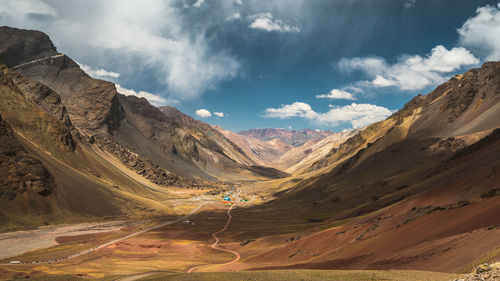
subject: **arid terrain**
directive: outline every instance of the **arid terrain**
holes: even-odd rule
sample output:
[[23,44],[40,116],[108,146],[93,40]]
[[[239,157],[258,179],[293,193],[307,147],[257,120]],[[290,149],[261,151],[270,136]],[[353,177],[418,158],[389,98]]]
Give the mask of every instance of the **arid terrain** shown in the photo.
[[451,78],[428,94],[416,96],[386,119],[361,128],[339,132],[309,130],[255,129],[237,133],[201,122],[170,106],[154,107],[146,99],[119,93],[113,83],[92,78],[72,59],[58,51],[48,36],[38,31],[0,27],[0,233],[0,279],[59,280],[232,280],[454,280],[472,274],[480,264],[500,262],[500,62],[489,62]]

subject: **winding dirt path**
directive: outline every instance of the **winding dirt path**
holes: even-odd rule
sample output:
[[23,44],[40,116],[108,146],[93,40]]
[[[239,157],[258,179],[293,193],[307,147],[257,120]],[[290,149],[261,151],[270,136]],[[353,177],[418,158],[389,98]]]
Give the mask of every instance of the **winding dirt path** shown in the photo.
[[192,245],[192,249],[197,252],[196,256],[201,256],[202,254],[203,253],[199,250],[198,246],[199,248],[199,244],[197,243]]
[[239,261],[241,257],[239,253],[235,251],[218,247],[218,242],[219,244],[220,239],[217,235],[226,231],[231,221],[232,217],[230,212],[234,206],[235,205],[231,205],[231,206],[227,211],[228,219],[223,229],[220,230],[212,234],[212,236],[215,240],[215,241],[211,246],[212,249],[229,253],[233,254],[235,256],[234,259],[226,263],[220,264],[216,264],[200,265],[192,267],[187,270],[187,273],[191,273],[196,270],[203,267],[210,266],[215,266],[213,265],[222,266],[229,265],[235,263]]

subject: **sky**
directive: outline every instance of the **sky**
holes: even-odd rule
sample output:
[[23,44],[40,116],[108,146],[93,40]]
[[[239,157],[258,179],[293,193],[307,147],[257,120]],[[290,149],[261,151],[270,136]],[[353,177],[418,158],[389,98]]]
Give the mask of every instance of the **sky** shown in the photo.
[[0,25],[39,30],[49,35],[59,51],[74,59],[92,77],[114,82],[119,93],[144,97],[156,106],[170,105],[202,121],[236,131],[254,128],[281,128],[300,129],[307,128],[337,131],[361,127],[386,118],[417,94],[425,94],[453,76],[492,60],[500,60],[500,5],[498,1],[468,0],[194,0],[148,0],[134,1],[88,0],[84,1],[58,0],[1,0],[0,5]]

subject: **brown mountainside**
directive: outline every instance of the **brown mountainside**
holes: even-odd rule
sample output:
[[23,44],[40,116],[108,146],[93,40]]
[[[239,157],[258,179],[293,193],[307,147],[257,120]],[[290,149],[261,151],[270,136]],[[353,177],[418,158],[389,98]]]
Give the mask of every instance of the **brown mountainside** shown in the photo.
[[[493,252],[498,246],[498,227],[500,220],[495,214],[500,212],[500,172],[500,117],[500,62],[490,62],[477,69],[473,69],[451,79],[425,96],[417,96],[402,109],[383,121],[368,126],[331,151],[304,174],[286,182],[289,188],[281,186],[275,200],[239,215],[235,214],[235,224],[244,224],[270,215],[279,219],[277,223],[299,224],[305,222],[322,230],[282,247],[277,247],[245,261],[246,265],[255,263],[253,270],[264,264],[266,269],[301,268],[324,269],[332,268],[343,269],[421,269],[441,271],[459,271],[481,259],[489,260],[499,256]],[[293,257],[283,263],[283,257]]]
[[[263,177],[261,171],[252,168],[254,164],[220,135],[218,141],[214,141],[201,130],[194,131],[192,125],[184,126],[166,116],[146,101],[131,97],[119,96],[113,83],[91,78],[81,70],[75,62],[63,54],[59,54],[47,36],[37,31],[29,31],[3,27],[0,30],[0,55],[0,60],[8,61],[7,66],[24,76],[43,83],[59,94],[73,125],[84,136],[97,143],[127,164],[130,168],[143,175],[147,174],[157,182],[170,182],[170,176],[158,179],[154,168],[157,165],[168,173],[194,179],[221,180],[228,178],[244,178]],[[138,164],[129,155],[129,151],[142,157]],[[12,52],[20,48],[24,51]]]
[[285,143],[297,147],[302,145],[311,140],[320,140],[332,134],[332,132],[328,131],[323,131],[307,129],[297,130],[291,130],[279,128],[268,128],[266,129],[252,129],[244,131],[239,132],[239,134],[248,137],[256,138],[262,140],[267,141],[272,140],[277,138],[281,139]]
[[265,165],[269,166],[271,162],[277,159],[286,152],[290,150],[293,146],[287,144],[283,142],[279,139],[275,139],[266,141],[259,139],[251,137],[245,136],[239,134],[222,128],[217,126],[213,127],[243,150],[245,154],[252,158],[252,160],[261,165]]

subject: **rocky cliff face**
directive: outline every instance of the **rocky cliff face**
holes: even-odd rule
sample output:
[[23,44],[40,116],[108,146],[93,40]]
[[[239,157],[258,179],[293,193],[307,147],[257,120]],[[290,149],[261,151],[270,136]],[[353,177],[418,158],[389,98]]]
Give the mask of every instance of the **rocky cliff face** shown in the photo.
[[234,174],[255,164],[236,146],[219,133],[203,123],[179,114],[168,117],[145,100],[130,96],[122,96],[118,94],[113,83],[91,78],[80,69],[78,64],[68,57],[59,53],[45,34],[37,31],[29,31],[3,27],[0,32],[0,60],[4,60],[9,68],[20,74],[12,78],[17,86],[48,113],[65,122],[76,130],[72,135],[84,138],[86,142],[92,140],[108,149],[126,164],[130,162],[124,151],[129,151],[140,156],[141,168],[136,171],[145,175],[157,182],[170,183],[175,175],[184,177],[213,180],[224,177],[227,172]]
[[27,63],[17,66],[9,66],[24,76],[42,83],[48,86],[60,95],[63,103],[73,124],[83,135],[88,136],[100,135],[103,136],[108,135],[119,127],[120,122],[124,117],[124,112],[118,100],[116,89],[113,83],[91,78],[81,70],[77,63],[66,56],[61,54],[53,57],[49,57],[44,60]]
[[18,141],[12,129],[0,115],[0,196],[8,200],[14,200],[20,194],[27,194],[27,196],[49,196],[54,190],[56,185],[54,177],[48,171],[41,161],[29,154]]
[[27,30],[1,26],[0,29],[0,54],[0,61],[11,67],[19,65],[23,63],[49,57],[57,54],[57,50],[47,35],[41,32],[33,30]]
[[175,108],[170,106],[163,106],[158,109],[170,119],[174,121],[190,132],[202,145],[227,156],[240,164],[247,165],[255,165],[256,163],[236,144],[233,141],[213,127],[207,124],[197,120],[181,112]]
[[[46,87],[37,82],[21,77],[16,73],[8,69],[4,64],[0,63],[0,95],[3,101],[0,105],[0,110],[7,121],[21,134],[26,138],[42,147],[48,151],[53,151],[55,147],[70,151],[72,151],[77,147],[72,132],[74,129],[66,114],[64,108],[59,101],[58,95],[52,92]],[[20,89],[27,90],[24,92]],[[44,118],[46,114],[48,118]]]
[[[65,55],[58,53],[55,47],[47,35],[41,32],[32,30],[25,30],[7,27],[0,27],[0,59],[11,69],[19,73],[23,76],[42,83],[57,93],[60,97],[74,126],[84,135],[90,136],[95,135],[102,135],[116,129],[123,118],[123,113],[117,99],[117,94],[113,83],[91,78],[80,69],[77,63]],[[34,87],[25,83],[21,82],[26,87]],[[48,89],[38,89],[48,93]]]

